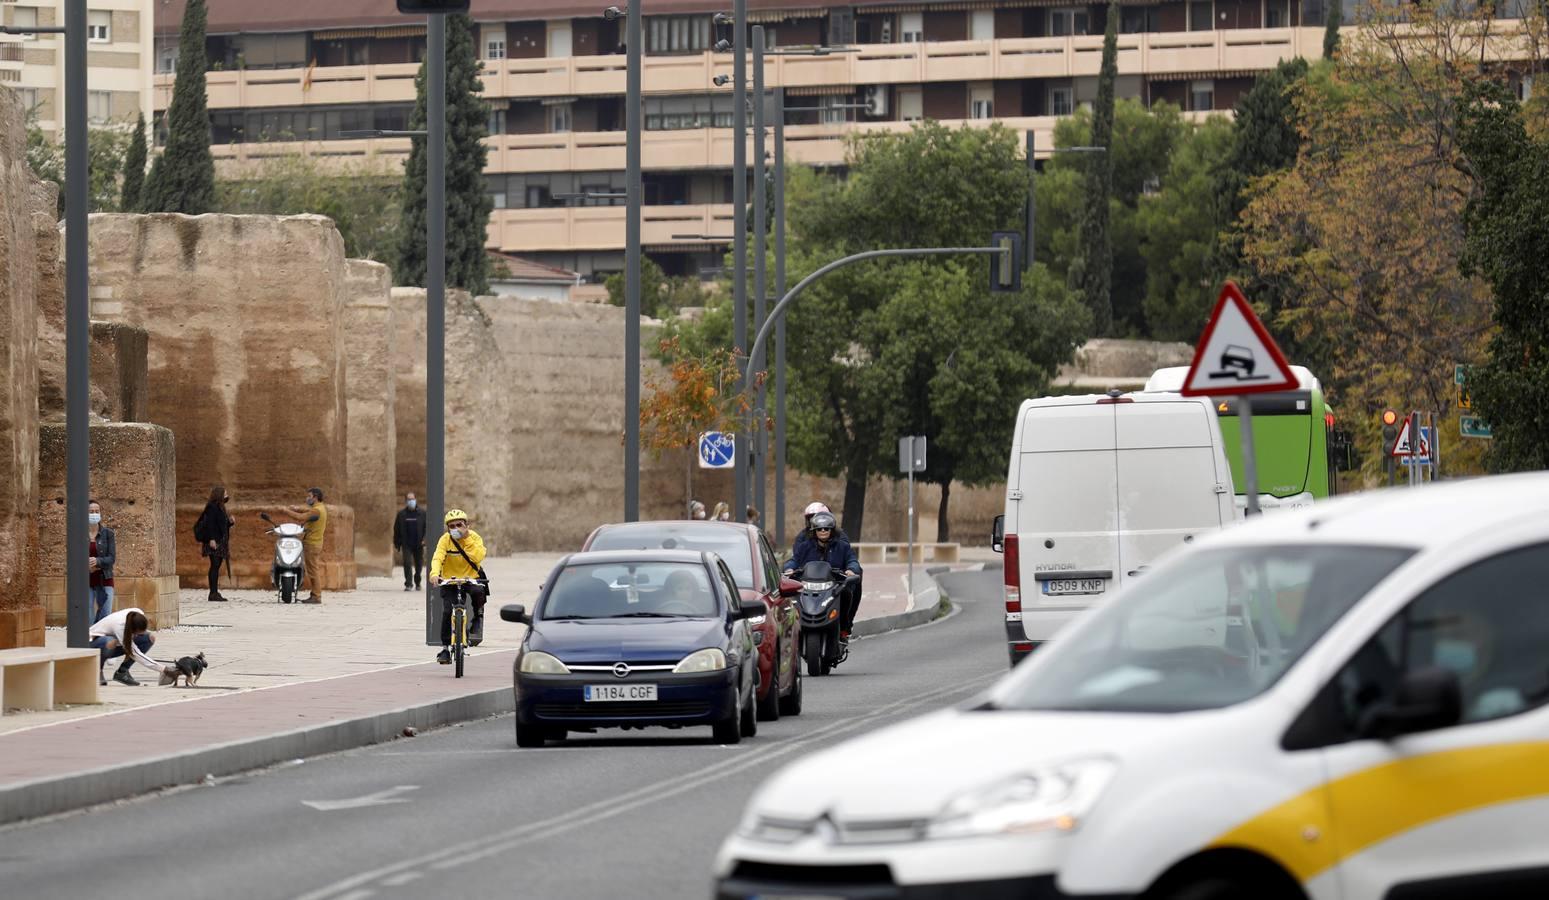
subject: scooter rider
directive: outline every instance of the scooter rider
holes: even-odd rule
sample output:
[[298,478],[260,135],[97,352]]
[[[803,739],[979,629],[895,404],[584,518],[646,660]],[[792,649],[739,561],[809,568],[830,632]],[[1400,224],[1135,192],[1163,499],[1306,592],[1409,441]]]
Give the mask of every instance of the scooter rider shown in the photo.
[[[802,545],[813,540],[812,528],[811,524],[814,516],[819,513],[827,513],[832,511],[821,501],[813,501],[804,510],[805,527],[794,538],[792,548],[792,556],[799,552]],[[839,538],[848,542],[849,539],[845,532],[836,526],[836,533]]]
[[[440,585],[442,578],[484,579],[484,573],[480,565],[487,552],[480,536],[469,528],[468,515],[463,510],[454,508],[447,511],[444,518],[447,531],[440,537],[432,558],[429,574],[431,584]],[[443,647],[436,657],[438,663],[450,664],[451,612],[456,599],[456,586],[441,586],[442,604],[440,635]],[[474,613],[470,624],[469,643],[476,646],[482,641],[483,613],[487,597],[483,585],[467,585],[466,590]]]
[[[787,573],[799,572],[808,562],[821,561],[829,563],[833,570],[847,576],[860,576],[861,568],[851,544],[839,531],[833,514],[825,510],[814,514],[810,521],[811,540],[798,541],[795,554],[785,567]],[[841,589],[841,616],[840,639],[847,644],[860,598],[860,584],[857,580]]]

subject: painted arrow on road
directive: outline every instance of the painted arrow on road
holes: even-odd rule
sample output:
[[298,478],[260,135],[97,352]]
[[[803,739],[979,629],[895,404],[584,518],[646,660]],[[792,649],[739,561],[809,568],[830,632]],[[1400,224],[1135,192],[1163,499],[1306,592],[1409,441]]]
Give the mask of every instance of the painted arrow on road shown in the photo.
[[419,786],[398,786],[371,794],[356,798],[336,800],[302,801],[304,805],[320,811],[331,811],[410,802],[408,798],[399,797],[395,795],[419,789]]

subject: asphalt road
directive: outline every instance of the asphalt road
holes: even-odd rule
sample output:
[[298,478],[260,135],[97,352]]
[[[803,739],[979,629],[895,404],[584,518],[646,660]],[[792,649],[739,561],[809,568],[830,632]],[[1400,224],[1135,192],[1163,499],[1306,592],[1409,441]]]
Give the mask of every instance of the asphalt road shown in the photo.
[[[1006,671],[1001,607],[994,580],[983,579],[953,617],[912,630],[857,641],[849,660],[830,677],[807,679],[804,715],[761,724],[758,736],[733,747],[711,744],[708,729],[599,732],[539,750],[516,750],[510,715],[332,756],[321,757],[67,816],[0,829],[0,881],[7,896],[37,898],[199,897],[358,900],[430,895],[541,898],[681,898],[709,896],[711,863],[722,836],[734,827],[755,785],[780,766],[802,754],[901,720],[962,701]],[[125,740],[153,740],[129,728]]]

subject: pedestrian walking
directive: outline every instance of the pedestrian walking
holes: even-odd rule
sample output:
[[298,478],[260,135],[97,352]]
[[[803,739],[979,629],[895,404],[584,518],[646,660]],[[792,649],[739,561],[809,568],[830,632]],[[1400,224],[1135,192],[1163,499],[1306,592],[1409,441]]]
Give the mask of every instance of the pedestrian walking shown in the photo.
[[106,685],[106,679],[102,677],[102,667],[109,660],[122,656],[126,657],[112,679],[127,686],[136,686],[140,683],[128,672],[136,660],[160,675],[176,670],[176,666],[167,666],[152,659],[148,654],[156,639],[149,631],[148,619],[141,609],[132,607],[112,614],[93,624],[89,630],[90,646],[99,650],[99,684]]
[[705,505],[701,502],[697,500],[691,500],[689,504],[689,518],[693,520],[704,520],[707,518]]
[[404,578],[404,591],[412,591],[421,588],[421,573],[423,568],[424,548],[426,533],[426,512],[418,508],[416,495],[411,492],[407,494],[404,508],[399,511],[395,520],[393,536],[393,548],[401,553]]
[[307,490],[306,507],[291,507],[286,509],[303,527],[303,546],[304,574],[311,593],[298,602],[319,605],[322,601],[322,591],[320,583],[320,570],[328,513],[322,489],[314,487]]
[[730,508],[728,503],[723,501],[717,503],[710,518],[715,521],[730,521]]
[[89,584],[93,612],[91,621],[95,623],[112,613],[115,595],[113,575],[113,567],[116,560],[116,539],[112,529],[102,524],[103,517],[101,504],[93,498],[88,504],[89,539]]
[[194,533],[201,546],[201,555],[210,561],[207,576],[209,592],[207,600],[211,602],[224,602],[228,600],[218,590],[221,566],[224,561],[230,577],[230,536],[234,521],[228,511],[230,496],[222,485],[214,485],[211,490],[207,503],[194,527]]

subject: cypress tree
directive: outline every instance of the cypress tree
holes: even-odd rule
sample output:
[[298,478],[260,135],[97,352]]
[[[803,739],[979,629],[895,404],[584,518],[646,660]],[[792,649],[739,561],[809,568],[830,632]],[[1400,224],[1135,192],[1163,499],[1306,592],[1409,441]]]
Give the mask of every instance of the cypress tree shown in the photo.
[[1323,58],[1328,59],[1334,59],[1338,51],[1340,40],[1340,27],[1343,17],[1341,0],[1331,0],[1328,6],[1323,47]]
[[[447,16],[446,235],[446,285],[462,288],[476,295],[488,293],[489,261],[484,247],[492,204],[484,177],[487,149],[481,142],[487,133],[488,105],[479,97],[482,89],[470,18],[462,14]],[[416,138],[405,170],[397,272],[400,285],[424,286],[426,278],[427,202],[427,169],[426,140]],[[416,77],[417,99],[410,126],[413,131],[427,128],[427,58]]]
[[142,193],[147,158],[146,129],[143,113],[138,116],[136,127],[124,162],[124,174],[119,209],[123,212],[133,212],[137,211]]
[[210,212],[215,206],[214,165],[209,146],[210,128],[206,92],[207,59],[205,45],[207,14],[205,0],[188,0],[181,26],[173,99],[167,113],[168,137],[165,149],[152,166],[141,193],[140,208],[146,212],[179,212],[194,215]]
[[1117,0],[1109,1],[1097,95],[1093,106],[1092,146],[1104,148],[1102,152],[1093,152],[1087,162],[1086,203],[1081,222],[1080,249],[1069,270],[1069,284],[1082,298],[1092,312],[1094,335],[1108,336],[1113,330],[1113,313],[1111,293],[1112,265],[1112,246],[1109,231],[1109,207],[1112,190],[1113,167],[1111,150],[1115,103],[1115,82],[1117,74],[1117,32],[1120,10]]

